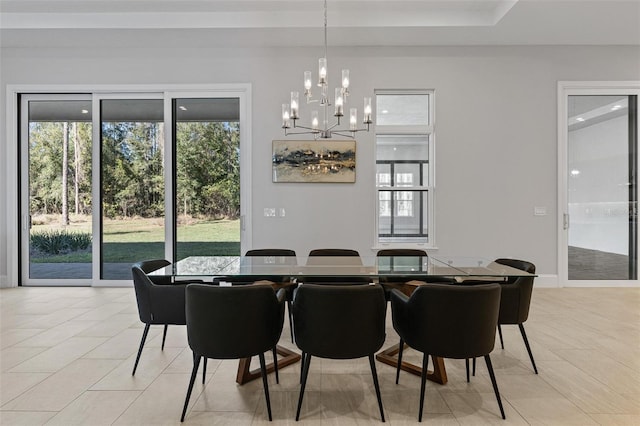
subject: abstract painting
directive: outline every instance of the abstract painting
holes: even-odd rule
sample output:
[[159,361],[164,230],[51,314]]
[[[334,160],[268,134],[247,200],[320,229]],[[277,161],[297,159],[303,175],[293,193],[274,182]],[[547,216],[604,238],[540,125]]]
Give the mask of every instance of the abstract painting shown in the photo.
[[322,140],[304,141],[274,140],[272,146],[272,168],[273,182],[336,183],[355,183],[356,158],[356,140]]

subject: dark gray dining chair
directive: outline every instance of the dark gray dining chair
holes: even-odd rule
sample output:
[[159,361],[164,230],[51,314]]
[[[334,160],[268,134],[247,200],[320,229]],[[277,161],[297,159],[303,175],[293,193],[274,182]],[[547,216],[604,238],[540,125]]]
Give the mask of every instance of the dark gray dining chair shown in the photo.
[[[292,281],[290,276],[278,276],[274,277],[268,277],[280,285],[286,286],[286,296],[288,316],[291,336],[291,341],[294,342],[293,325],[292,308],[291,304],[293,299],[293,292],[295,285]],[[296,255],[296,251],[289,249],[268,248],[264,249],[256,249],[248,250],[244,255],[246,256],[282,257],[290,257],[295,259]]]
[[381,285],[301,284],[297,290],[293,305],[296,344],[303,353],[302,362],[301,386],[295,421],[299,419],[312,356],[333,359],[351,359],[368,357],[373,378],[381,418],[384,423],[384,414],[374,357],[375,352],[380,349],[385,339],[385,325],[386,303]]
[[[498,322],[498,331],[502,350],[504,345],[501,325],[518,325],[523,340],[535,374],[539,374],[524,327],[524,323],[528,318],[530,307],[534,282],[534,276],[525,276],[523,277],[510,277],[505,281],[499,283],[501,288],[501,295],[500,310]],[[523,260],[503,258],[495,259],[496,263],[508,266],[527,272],[531,274],[535,274],[536,268],[533,263]],[[474,358],[473,363],[473,375],[475,375],[476,360]],[[468,280],[462,283],[469,285]]]
[[[501,287],[501,295],[500,312],[498,322],[498,330],[502,349],[504,347],[501,325],[517,324],[521,334],[535,373],[538,374],[538,372],[524,327],[524,323],[528,318],[534,281],[534,276],[527,276],[525,277],[514,277],[508,278],[506,282],[500,283]],[[534,264],[530,262],[522,260],[500,258],[494,262],[512,267],[535,275],[536,268]]]
[[[362,260],[358,251],[353,249],[329,248],[324,248],[320,249],[314,249],[309,252],[307,261],[307,265],[324,265],[323,259],[313,259],[316,258],[327,257],[344,258],[344,265],[362,266]],[[345,276],[336,276],[321,275],[317,276],[306,276],[302,278],[302,282],[306,283],[321,284],[335,284],[339,283],[344,285],[359,284],[368,284],[372,281],[367,277],[363,277],[355,276],[351,277]]]
[[[293,298],[293,291],[296,283],[292,283],[290,276],[265,276],[261,277],[257,276],[220,276],[213,279],[214,284],[222,282],[229,282],[233,285],[244,285],[251,284],[257,281],[272,281],[277,285],[286,286],[286,296],[289,324],[291,332],[291,340],[294,341],[292,316],[291,311],[291,302]],[[295,265],[296,252],[290,249],[272,248],[265,248],[263,249],[254,249],[248,250],[244,255],[248,257],[280,257],[291,258]]]
[[[243,275],[230,275],[228,276],[220,276],[214,277],[213,281],[214,283],[225,282],[229,282],[234,285],[241,285],[252,284],[257,281],[272,281],[278,284],[289,284],[291,276],[267,276]],[[254,249],[248,250],[244,255],[248,257],[290,257],[295,259],[296,253],[295,251],[290,249],[268,248],[264,249]]]
[[335,257],[341,256],[352,257],[361,257],[358,251],[353,249],[327,248],[322,249],[312,249],[309,253],[310,257],[318,256]]
[[186,318],[188,343],[193,352],[193,367],[181,418],[181,423],[185,417],[201,358],[224,359],[234,359],[247,358],[258,355],[260,363],[268,415],[270,422],[272,417],[264,352],[273,350],[279,339],[283,328],[285,291],[281,289],[276,293],[270,285],[253,285],[224,287],[202,284],[189,284],[186,289]]
[[500,305],[500,286],[496,284],[488,284],[473,286],[427,283],[416,288],[410,297],[396,289],[392,291],[391,297],[393,326],[400,338],[396,379],[396,385],[399,379],[404,343],[423,354],[418,421],[422,421],[426,379],[429,355],[443,358],[466,359],[483,356],[485,360],[502,417],[506,418],[504,412],[490,357],[495,344],[495,337]]
[[265,248],[263,249],[254,249],[248,250],[245,254],[245,256],[274,256],[295,257],[297,252],[291,249],[269,248]]
[[[405,262],[410,258],[415,258],[415,262],[418,267],[422,264],[422,258],[428,257],[426,251],[419,249],[401,249],[383,249],[378,251],[376,255],[378,257],[390,257],[393,261],[393,257],[402,257]],[[388,302],[390,299],[391,290],[398,289],[408,281],[415,279],[414,277],[404,277],[400,276],[384,277],[379,277],[378,281],[383,287],[385,291],[385,297]]]
[[[401,289],[406,282],[414,281],[425,282],[448,283],[456,284],[455,278],[449,277],[423,275],[416,278],[415,272],[403,277],[401,273],[387,277],[383,276],[379,277],[379,283],[384,286],[386,299],[390,301],[390,294],[393,289]],[[393,257],[399,257],[398,261],[405,262],[411,260],[411,264],[418,270],[422,265],[424,259],[428,258],[428,254],[422,249],[399,248],[397,249],[382,249],[377,252],[377,257],[389,257],[393,262]]]
[[168,325],[185,325],[185,288],[187,283],[172,284],[170,276],[159,276],[155,277],[147,275],[148,272],[170,265],[169,261],[161,259],[138,262],[132,266],[132,274],[138,310],[140,320],[145,326],[134,365],[132,375],[135,374],[147,336],[151,325],[164,325],[162,344],[162,350],[164,348]]

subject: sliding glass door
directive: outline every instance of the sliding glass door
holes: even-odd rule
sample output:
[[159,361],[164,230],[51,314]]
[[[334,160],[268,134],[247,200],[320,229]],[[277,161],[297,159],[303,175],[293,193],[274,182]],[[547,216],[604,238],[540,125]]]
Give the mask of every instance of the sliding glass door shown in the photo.
[[566,201],[562,218],[563,256],[561,267],[563,282],[567,285],[584,285],[590,282],[600,286],[604,280],[618,283],[638,280],[638,224],[637,220],[638,178],[638,94],[632,90],[569,90],[565,96],[566,105],[564,147],[566,155],[562,172],[564,176]]
[[51,280],[62,280],[69,285],[85,282],[92,278],[92,213],[93,209],[92,178],[92,118],[91,97],[87,95],[31,95],[21,97],[22,175],[21,219],[22,239],[21,259],[23,277],[31,282],[38,283]]
[[131,278],[131,265],[140,260],[165,258],[165,228],[164,135],[163,98],[150,99],[147,94],[139,98],[116,98],[100,99],[100,190],[101,231],[100,235],[101,249],[100,278],[108,280],[126,280]]
[[241,227],[243,214],[241,180],[241,141],[248,138],[241,134],[241,111],[245,101],[242,93],[235,95],[226,90],[221,97],[214,92],[95,93],[46,95],[21,94],[21,137],[21,285],[118,285],[131,280],[131,264],[141,260],[163,258],[174,261],[193,255],[237,255],[241,253],[241,241],[249,239]]
[[175,138],[175,176],[176,260],[195,255],[240,255],[240,103],[238,98],[175,98],[172,103]]

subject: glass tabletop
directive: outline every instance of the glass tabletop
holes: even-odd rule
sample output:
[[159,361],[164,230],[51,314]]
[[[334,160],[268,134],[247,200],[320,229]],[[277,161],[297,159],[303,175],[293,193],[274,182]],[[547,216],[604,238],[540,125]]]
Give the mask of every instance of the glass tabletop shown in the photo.
[[325,256],[310,257],[280,256],[191,256],[151,273],[153,275],[170,275],[177,278],[185,277],[241,276],[252,277],[287,276],[301,278],[307,276],[381,277],[408,277],[412,279],[428,276],[455,277],[497,277],[534,276],[524,271],[481,258],[467,257],[399,256],[367,256],[353,257],[341,256],[337,257]]
[[435,261],[452,266],[463,272],[469,277],[507,277],[530,276],[536,276],[536,275],[510,266],[498,263],[492,260],[485,259],[480,257],[448,256],[439,256]]

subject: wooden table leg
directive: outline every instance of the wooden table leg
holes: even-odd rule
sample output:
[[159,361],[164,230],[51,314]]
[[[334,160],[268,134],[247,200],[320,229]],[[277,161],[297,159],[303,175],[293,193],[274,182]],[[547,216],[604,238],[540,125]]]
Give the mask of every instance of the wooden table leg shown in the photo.
[[[427,371],[427,379],[440,384],[447,384],[447,376],[443,358],[434,356],[432,354],[431,358],[434,367],[433,371]],[[399,344],[395,344],[382,352],[376,355],[376,359],[381,362],[392,366],[397,367],[398,360],[397,355],[399,351]],[[421,376],[422,372],[422,367],[403,361],[402,360],[401,369],[403,370],[416,375]],[[409,347],[405,343],[405,348]]]
[[[260,369],[250,370],[251,358],[241,358],[239,363],[236,382],[241,385],[261,377],[261,373]],[[276,351],[278,355],[282,355],[282,358],[278,358],[278,369],[280,369],[297,362],[301,359],[301,355],[286,348],[280,346],[276,346]],[[268,374],[273,372],[275,368],[273,363],[267,363],[266,368]]]

